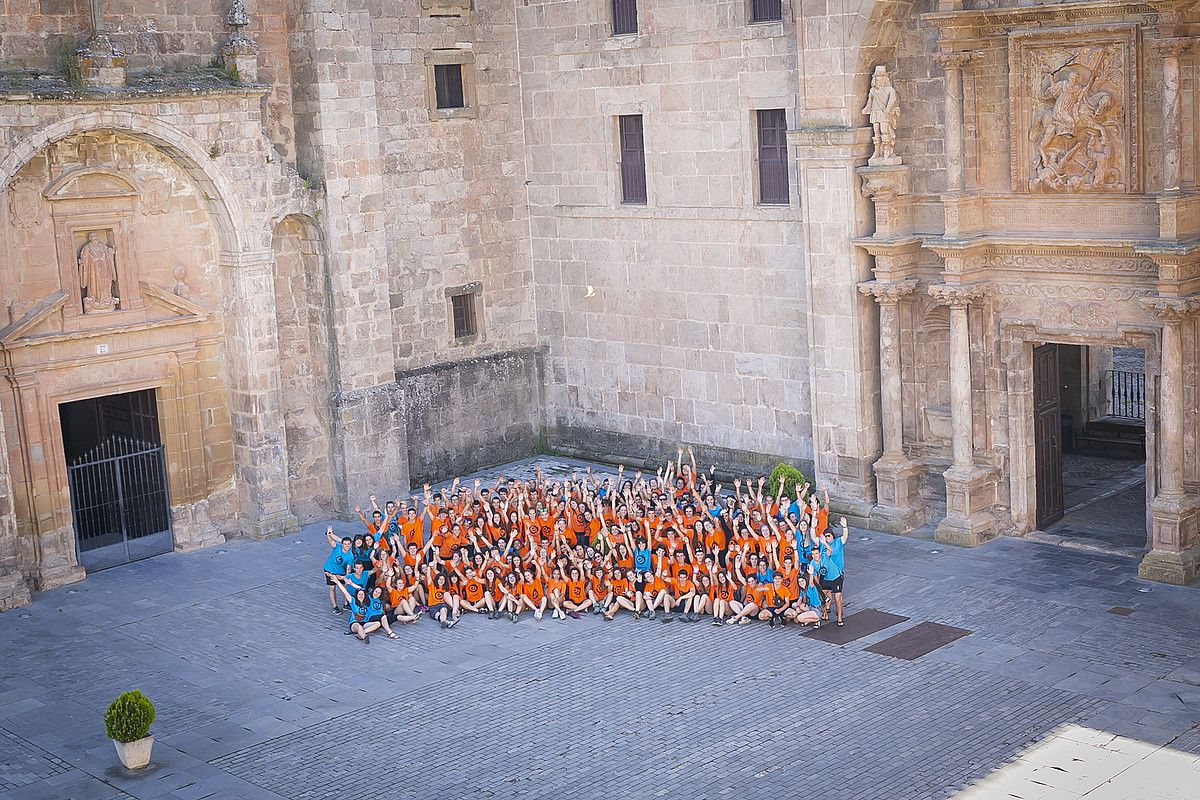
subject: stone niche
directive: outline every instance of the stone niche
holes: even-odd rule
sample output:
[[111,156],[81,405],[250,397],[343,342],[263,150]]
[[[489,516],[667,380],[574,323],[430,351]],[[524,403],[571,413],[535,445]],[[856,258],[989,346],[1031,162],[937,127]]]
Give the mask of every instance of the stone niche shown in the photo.
[[1025,193],[1135,193],[1141,191],[1138,164],[1137,29],[1133,23],[1013,32],[1009,38],[1011,125],[1013,191]]
[[7,188],[7,214],[0,215],[0,358],[7,380],[0,401],[5,446],[9,454],[22,570],[41,589],[81,578],[76,555],[59,404],[154,388],[161,435],[165,449],[175,546],[184,550],[220,541],[220,532],[235,527],[232,440],[228,407],[217,230],[202,190],[182,167],[151,143],[132,136],[101,131],[71,136],[47,146],[22,167]]

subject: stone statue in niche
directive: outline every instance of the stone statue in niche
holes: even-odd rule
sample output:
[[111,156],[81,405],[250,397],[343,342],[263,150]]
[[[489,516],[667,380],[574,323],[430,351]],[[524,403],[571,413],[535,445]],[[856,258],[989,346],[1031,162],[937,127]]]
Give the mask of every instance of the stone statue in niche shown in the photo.
[[1060,54],[1057,63],[1042,64],[1043,72],[1028,135],[1034,146],[1029,176],[1030,188],[1036,191],[1073,191],[1122,192],[1127,189],[1121,167],[1124,142],[1123,73],[1115,52],[1104,46],[1091,46]]
[[869,117],[873,130],[873,153],[868,162],[870,166],[899,165],[902,160],[894,152],[896,130],[898,125],[900,114],[898,97],[885,66],[877,65],[874,70],[867,100],[861,112]]
[[102,239],[100,231],[90,231],[87,236],[87,241],[81,249],[78,258],[80,285],[83,296],[83,309],[84,313],[116,310],[119,306],[119,292],[116,288],[117,278],[115,256],[115,249]]

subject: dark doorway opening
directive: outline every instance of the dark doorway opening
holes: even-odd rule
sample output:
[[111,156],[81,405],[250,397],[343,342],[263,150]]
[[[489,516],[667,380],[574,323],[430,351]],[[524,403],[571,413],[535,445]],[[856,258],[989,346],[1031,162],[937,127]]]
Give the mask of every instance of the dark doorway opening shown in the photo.
[[1046,344],[1034,350],[1035,455],[1037,482],[1037,527],[1067,545],[1139,556],[1146,546],[1145,423],[1146,408],[1144,354],[1140,349],[1054,344]]
[[59,408],[79,561],[86,570],[93,571],[170,551],[173,547],[167,487],[165,456],[160,434],[155,390],[151,389],[61,404]]

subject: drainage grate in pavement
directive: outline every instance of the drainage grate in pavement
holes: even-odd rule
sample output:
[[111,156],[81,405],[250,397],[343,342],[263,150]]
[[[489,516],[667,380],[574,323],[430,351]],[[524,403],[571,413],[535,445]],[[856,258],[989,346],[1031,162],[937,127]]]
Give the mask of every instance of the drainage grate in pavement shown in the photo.
[[971,630],[930,622],[924,622],[864,649],[869,652],[910,661],[921,657],[970,634]]
[[908,620],[909,618],[872,609],[867,609],[844,617],[844,626],[839,627],[831,621],[821,628],[807,632],[805,636],[830,644],[841,645],[849,643]]

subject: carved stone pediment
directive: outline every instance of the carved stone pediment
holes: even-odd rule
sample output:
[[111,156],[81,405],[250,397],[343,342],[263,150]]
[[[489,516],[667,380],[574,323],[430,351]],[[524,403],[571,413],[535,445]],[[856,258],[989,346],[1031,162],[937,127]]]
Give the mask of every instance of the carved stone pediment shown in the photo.
[[142,331],[157,327],[204,322],[211,318],[211,310],[189,299],[181,297],[161,287],[142,281],[140,285],[141,295],[147,302],[141,313],[102,317],[101,321],[89,327],[66,328],[63,323],[63,311],[70,299],[65,292],[56,292],[40,300],[10,324],[0,329],[0,349],[56,342],[90,336],[100,330],[108,334],[126,331]]
[[130,178],[114,170],[98,167],[85,167],[65,173],[52,182],[43,192],[44,197],[49,201],[64,200],[83,200],[122,197],[137,197],[139,188]]

